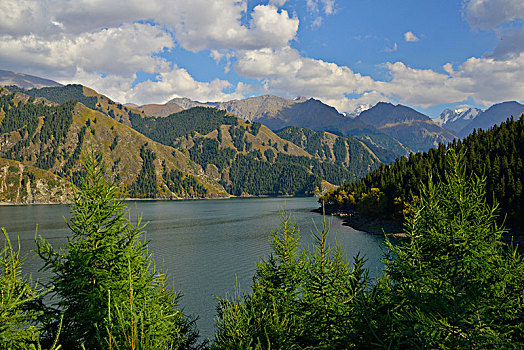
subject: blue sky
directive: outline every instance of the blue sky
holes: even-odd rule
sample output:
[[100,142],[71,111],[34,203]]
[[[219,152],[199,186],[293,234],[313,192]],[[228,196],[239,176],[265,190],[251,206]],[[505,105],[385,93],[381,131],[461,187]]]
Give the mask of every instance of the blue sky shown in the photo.
[[342,111],[351,111],[359,105],[387,101],[408,105],[433,117],[445,108],[463,105],[486,107],[498,102],[524,99],[524,0],[417,1],[413,0],[275,0],[257,1],[235,0],[139,0],[75,0],[2,0],[0,9],[6,16],[0,20],[0,68],[42,76],[66,83],[82,83],[120,102],[163,103],[174,97],[187,97],[202,101],[229,100],[264,94],[272,94],[289,98],[302,96],[318,98]]

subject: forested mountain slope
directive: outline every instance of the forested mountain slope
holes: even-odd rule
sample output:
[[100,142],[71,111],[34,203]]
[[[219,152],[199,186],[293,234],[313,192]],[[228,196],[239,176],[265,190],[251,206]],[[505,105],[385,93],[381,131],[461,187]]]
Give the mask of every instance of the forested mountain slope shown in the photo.
[[293,143],[281,138],[269,129],[259,123],[248,123],[228,112],[206,107],[195,107],[164,118],[143,118],[137,115],[132,115],[131,121],[134,128],[152,139],[167,145],[171,145],[188,154],[191,159],[202,166],[208,175],[219,181],[232,195],[304,195],[320,192],[322,179],[335,184],[340,184],[349,179],[356,179],[357,175],[353,170],[328,162],[323,162],[315,158],[303,149]]
[[464,152],[467,172],[486,177],[487,203],[492,204],[494,200],[500,205],[502,219],[506,216],[506,224],[513,229],[524,227],[524,198],[523,194],[524,180],[524,117],[519,117],[505,122],[486,131],[481,130],[473,133],[462,141],[455,141],[447,146],[442,145],[427,152],[414,154],[407,158],[402,156],[391,165],[382,165],[361,180],[347,183],[318,200],[334,208],[355,209],[362,215],[402,218],[403,212],[414,199],[420,195],[420,185],[427,183],[430,176],[436,181],[443,177],[446,170],[445,155],[447,148],[454,148],[459,152]]
[[353,137],[343,137],[328,132],[320,131],[314,131],[309,129],[298,127],[289,127],[277,132],[277,135],[284,139],[294,143],[321,161],[333,163],[348,169],[358,177],[365,176],[368,172],[377,168],[380,163],[380,159],[361,141]]
[[127,126],[120,123],[99,112],[88,108],[82,104],[71,100],[59,105],[40,99],[35,99],[20,93],[10,93],[4,89],[0,91],[0,135],[2,142],[0,157],[11,159],[49,171],[64,178],[72,173],[73,177],[79,176],[79,156],[86,147],[91,147],[100,154],[120,184],[127,186],[131,197],[180,197],[184,198],[201,197],[228,196],[221,185],[204,174],[201,167],[180,152],[151,140]]
[[6,87],[13,92],[20,92],[32,97],[42,97],[50,101],[60,104],[70,100],[75,100],[83,104],[90,109],[98,111],[126,125],[130,126],[129,117],[130,113],[137,113],[142,116],[146,115],[139,110],[131,108],[115,102],[103,95],[98,93],[92,89],[78,84],[71,84],[66,86],[54,87],[47,87],[36,89],[25,89],[14,86]]

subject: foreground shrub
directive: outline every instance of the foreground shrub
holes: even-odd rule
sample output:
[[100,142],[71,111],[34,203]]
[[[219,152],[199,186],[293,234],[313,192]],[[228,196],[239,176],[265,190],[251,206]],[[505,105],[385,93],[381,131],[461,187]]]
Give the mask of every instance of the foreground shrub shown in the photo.
[[486,203],[484,179],[466,176],[462,156],[449,151],[447,158],[450,171],[440,183],[434,185],[431,180],[423,188],[421,197],[409,211],[405,229],[406,239],[393,243],[386,239],[388,250],[385,255],[385,272],[373,283],[369,282],[362,258],[356,257],[352,266],[345,260],[339,248],[333,250],[326,245],[327,225],[315,234],[315,244],[310,251],[298,252],[298,230],[283,213],[280,230],[272,235],[272,254],[268,260],[259,264],[253,281],[252,294],[241,296],[238,292],[233,299],[220,299],[214,347],[218,349],[283,349],[324,348],[328,349],[367,348],[402,349],[411,348],[438,349],[524,348],[524,261],[516,249],[504,246],[500,241],[503,229],[496,224],[496,207],[491,208]]

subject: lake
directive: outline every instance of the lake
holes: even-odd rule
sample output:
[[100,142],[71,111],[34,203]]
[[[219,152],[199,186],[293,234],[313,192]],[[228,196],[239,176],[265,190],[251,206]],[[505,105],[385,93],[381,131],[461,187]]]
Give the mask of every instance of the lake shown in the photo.
[[[154,253],[157,266],[163,265],[175,283],[176,289],[181,289],[183,296],[181,303],[187,313],[199,316],[198,327],[202,336],[212,338],[216,308],[216,297],[223,297],[228,293],[233,294],[237,282],[243,292],[249,292],[257,262],[268,257],[270,251],[269,234],[279,226],[280,210],[285,207],[300,227],[302,246],[314,243],[310,233],[314,230],[313,220],[322,229],[322,216],[310,211],[318,206],[316,197],[294,198],[239,198],[222,200],[166,201],[145,201],[129,202],[131,217],[136,218],[135,206],[146,223],[147,239],[151,240],[150,251]],[[42,281],[46,281],[46,273],[38,271],[42,264],[39,258],[33,251],[35,230],[38,224],[38,234],[44,237],[56,248],[64,246],[70,232],[64,220],[70,218],[68,205],[33,205],[29,206],[0,206],[0,226],[5,227],[14,245],[19,234],[22,254],[27,254],[23,271]],[[367,265],[373,277],[383,268],[381,263],[383,238],[358,231],[344,225],[340,218],[332,217],[329,241],[333,246],[337,240],[350,258],[360,251],[368,260]]]

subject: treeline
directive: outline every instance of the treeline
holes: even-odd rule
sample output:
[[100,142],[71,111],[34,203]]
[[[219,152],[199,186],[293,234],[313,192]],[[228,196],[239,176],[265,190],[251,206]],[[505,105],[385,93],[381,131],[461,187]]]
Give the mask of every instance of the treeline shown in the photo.
[[[158,196],[159,192],[159,186],[154,162],[157,158],[155,153],[144,144],[140,150],[140,156],[142,160],[142,164],[141,169],[135,180],[128,189],[128,195],[133,198],[154,198]],[[190,198],[204,198],[208,192],[206,188],[194,176],[183,173],[177,169],[168,169],[164,160],[162,162],[162,180],[169,190],[179,197]]]
[[[135,113],[131,117],[132,126],[138,131],[156,141],[167,145],[178,146],[185,141],[180,138],[185,137],[193,143],[189,146],[185,146],[192,160],[206,169],[208,165],[215,165],[221,177],[221,183],[230,194],[237,195],[311,195],[320,191],[322,178],[331,183],[340,184],[356,178],[353,174],[342,166],[303,156],[293,156],[282,153],[289,151],[287,142],[280,151],[277,142],[268,141],[269,148],[262,153],[259,149],[254,149],[252,142],[248,141],[248,133],[254,136],[259,134],[261,127],[260,122],[240,126],[238,118],[216,109],[203,107],[196,107],[164,118],[143,118]],[[196,132],[202,135],[208,134],[217,129],[217,139],[197,136]],[[231,144],[224,146],[225,136],[231,137]],[[229,128],[222,128],[227,124]]]
[[193,132],[197,132],[201,134],[206,134],[216,129],[221,125],[238,125],[238,119],[224,111],[205,107],[196,107],[165,117],[156,117],[144,118],[136,113],[130,112],[130,121],[133,128],[139,132],[155,141],[159,142],[166,145],[173,146],[177,138],[187,135]]
[[465,165],[468,172],[486,178],[487,202],[491,205],[497,202],[505,216],[506,224],[515,229],[524,227],[524,198],[523,194],[524,178],[524,118],[510,118],[505,122],[486,131],[481,130],[475,131],[462,141],[456,140],[447,146],[442,145],[423,153],[412,154],[409,158],[403,157],[396,160],[394,164],[388,165],[383,164],[361,180],[348,183],[318,199],[328,206],[345,209],[357,209],[361,215],[387,217],[392,217],[401,220],[409,205],[420,197],[422,185],[428,183],[430,176],[435,182],[443,178],[446,171],[450,171],[445,161],[445,154],[449,148],[465,154]]
[[370,279],[364,258],[357,253],[350,261],[338,245],[334,248],[327,244],[329,226],[326,222],[313,233],[314,245],[301,250],[299,229],[283,211],[280,228],[271,234],[272,254],[257,265],[250,294],[243,294],[237,289],[234,296],[218,299],[214,339],[198,344],[198,333],[193,319],[184,314],[179,304],[181,296],[170,287],[165,272],[156,269],[143,236],[143,225],[130,223],[118,186],[104,176],[104,172],[94,154],[87,158],[84,177],[74,193],[69,226],[72,234],[63,250],[54,250],[49,242],[39,237],[36,249],[49,275],[49,283],[40,287],[21,277],[21,259],[4,232],[4,248],[0,254],[0,306],[0,348],[11,349],[278,349],[412,349],[518,349],[524,347],[524,260],[518,251],[498,244],[504,229],[497,225],[492,207],[486,205],[485,181],[468,175],[463,157],[450,150],[445,160],[448,170],[439,182],[422,186],[420,199],[408,214],[405,230],[406,238],[393,244],[386,239],[387,249],[383,258],[386,268],[376,279]]

